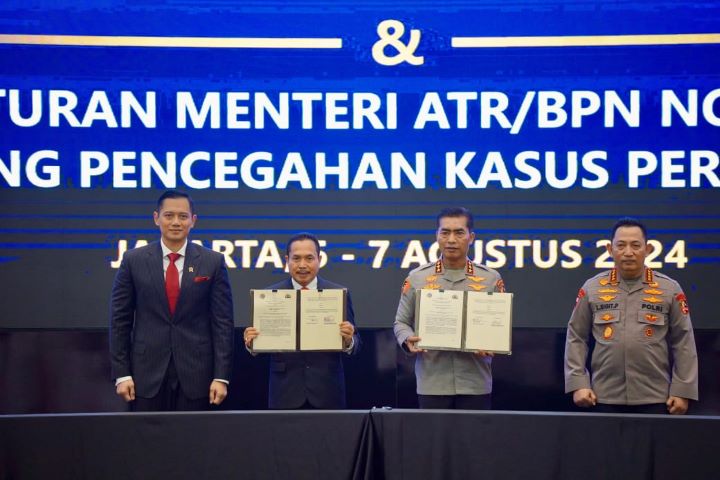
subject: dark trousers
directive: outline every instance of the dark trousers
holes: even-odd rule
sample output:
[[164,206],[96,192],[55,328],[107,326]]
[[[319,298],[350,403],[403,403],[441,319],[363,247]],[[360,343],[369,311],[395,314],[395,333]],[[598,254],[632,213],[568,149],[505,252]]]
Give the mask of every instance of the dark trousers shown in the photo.
[[306,399],[304,403],[299,406],[295,407],[287,408],[273,408],[268,406],[269,411],[270,410],[315,410],[319,409],[319,408],[313,405]]
[[151,398],[136,397],[135,401],[131,402],[131,410],[137,412],[170,411],[203,411],[209,409],[209,384],[208,387],[208,396],[198,399],[193,399],[186,397],[179,382],[172,357],[160,389],[157,395]]
[[491,394],[483,395],[418,395],[419,408],[424,409],[454,409],[477,410],[490,410],[492,407]]
[[668,414],[668,410],[666,404],[662,403],[655,404],[631,405],[601,404],[599,403],[589,411],[599,413],[617,413],[640,414]]

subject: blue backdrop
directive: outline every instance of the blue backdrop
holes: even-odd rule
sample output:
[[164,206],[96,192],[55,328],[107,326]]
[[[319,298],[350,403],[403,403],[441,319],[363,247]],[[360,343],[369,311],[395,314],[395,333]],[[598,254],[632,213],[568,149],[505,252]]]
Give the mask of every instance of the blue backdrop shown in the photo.
[[[0,7],[0,286],[0,327],[23,328],[106,327],[109,292],[122,250],[159,237],[151,217],[156,197],[166,188],[187,189],[197,202],[199,219],[193,238],[226,254],[236,301],[236,324],[247,325],[247,290],[278,281],[287,237],[305,229],[325,240],[323,275],[352,289],[360,326],[385,327],[392,324],[402,282],[410,269],[434,257],[435,213],[445,206],[463,205],[475,212],[477,240],[470,255],[500,270],[515,298],[515,326],[564,326],[583,280],[609,264],[602,243],[615,219],[628,214],[645,220],[657,248],[651,264],[679,281],[685,287],[696,328],[720,328],[713,301],[720,255],[719,187],[720,117],[720,7],[717,2],[539,1],[503,2],[355,2],[341,1],[211,2],[198,6],[161,2],[4,2]],[[465,40],[481,46],[457,46]]]

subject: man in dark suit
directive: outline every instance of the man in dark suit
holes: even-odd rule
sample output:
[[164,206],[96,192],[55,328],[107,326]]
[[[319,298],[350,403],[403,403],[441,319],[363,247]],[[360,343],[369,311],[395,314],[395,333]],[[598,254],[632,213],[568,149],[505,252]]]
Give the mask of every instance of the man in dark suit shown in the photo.
[[111,303],[110,342],[111,369],[117,393],[137,411],[207,410],[210,404],[219,405],[226,397],[233,356],[233,313],[232,298],[224,257],[220,254],[188,242],[188,236],[197,219],[191,198],[186,193],[170,190],[160,196],[153,218],[161,233],[161,240],[126,252],[114,282]]
[[[343,355],[355,354],[360,346],[360,339],[354,327],[354,313],[349,291],[347,295],[346,320],[339,325],[339,330],[343,340],[343,353],[335,352],[296,352],[271,354],[270,363],[268,406],[272,409],[341,409],[346,407],[344,370],[342,360]],[[317,276],[320,264],[320,247],[318,239],[312,234],[303,232],[293,236],[288,242],[286,249],[286,257],[290,278],[266,288],[269,289],[341,289],[346,288]],[[249,347],[253,339],[262,333],[253,327],[248,327],[244,332],[245,344]]]

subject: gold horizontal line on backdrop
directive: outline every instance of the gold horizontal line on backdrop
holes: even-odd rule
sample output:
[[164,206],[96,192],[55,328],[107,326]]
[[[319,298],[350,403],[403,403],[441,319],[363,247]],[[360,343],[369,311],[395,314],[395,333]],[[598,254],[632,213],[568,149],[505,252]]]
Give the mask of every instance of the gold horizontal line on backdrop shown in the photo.
[[342,38],[286,38],[270,37],[266,38],[198,37],[164,37],[142,36],[100,36],[78,35],[36,35],[0,34],[0,44],[70,46],[134,47],[166,47],[213,48],[230,48],[291,49],[342,49]]
[[457,48],[496,48],[519,47],[566,47],[589,46],[628,46],[651,45],[678,45],[701,44],[720,44],[720,34],[714,33],[706,33],[704,34],[667,34],[645,35],[604,35],[582,36],[527,36],[505,37],[452,37],[451,46]]

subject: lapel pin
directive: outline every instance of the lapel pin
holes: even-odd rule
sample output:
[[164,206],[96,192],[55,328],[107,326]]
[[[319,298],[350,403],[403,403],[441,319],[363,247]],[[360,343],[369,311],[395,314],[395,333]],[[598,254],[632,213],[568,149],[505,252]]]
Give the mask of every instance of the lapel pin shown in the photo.
[[189,272],[192,273],[194,272],[194,269],[191,265],[188,269]]

